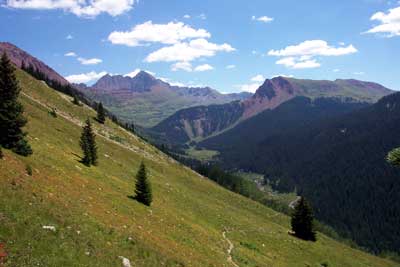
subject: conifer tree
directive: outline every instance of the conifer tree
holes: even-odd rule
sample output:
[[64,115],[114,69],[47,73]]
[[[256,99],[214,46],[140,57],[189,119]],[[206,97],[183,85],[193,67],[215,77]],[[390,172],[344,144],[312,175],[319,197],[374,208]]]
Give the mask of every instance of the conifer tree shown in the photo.
[[142,162],[136,175],[136,182],[135,195],[136,193],[135,199],[140,202],[148,206],[150,206],[152,201],[152,191],[150,182],[148,180],[147,175],[146,168],[143,162]]
[[88,166],[93,165],[97,165],[97,158],[98,160],[97,152],[97,148],[95,140],[95,135],[92,129],[91,123],[89,119],[87,119],[86,122],[85,126],[83,127],[81,136],[80,141],[80,145],[83,152],[83,156],[82,161],[84,164]]
[[302,239],[307,240],[316,241],[316,235],[314,229],[313,221],[314,219],[312,209],[310,205],[307,200],[302,196],[296,206],[291,218],[291,226],[295,236]]
[[400,148],[396,148],[394,149],[388,153],[387,157],[387,161],[393,165],[396,166],[400,166]]
[[101,101],[98,105],[97,110],[97,119],[99,123],[104,124],[105,122],[105,112],[102,104]]
[[32,154],[32,149],[25,139],[26,133],[22,131],[22,127],[28,122],[23,115],[23,108],[22,104],[18,102],[18,97],[21,89],[15,76],[14,70],[15,70],[6,54],[4,52],[0,61],[0,136],[0,144],[5,148],[11,149],[18,154],[25,156]]
[[79,106],[80,104],[80,102],[77,96],[76,95],[76,94],[73,95],[73,99],[72,103]]

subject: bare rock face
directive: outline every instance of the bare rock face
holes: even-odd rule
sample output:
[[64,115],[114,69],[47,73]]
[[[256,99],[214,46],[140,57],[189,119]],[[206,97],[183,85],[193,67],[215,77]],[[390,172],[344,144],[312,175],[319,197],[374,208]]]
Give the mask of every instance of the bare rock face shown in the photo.
[[6,42],[0,42],[0,54],[6,53],[9,58],[13,64],[20,68],[23,61],[26,67],[30,65],[44,74],[50,79],[58,82],[63,85],[68,85],[69,83],[68,81],[51,68],[38,59],[32,56],[23,50],[10,43]]
[[274,108],[296,96],[297,94],[295,87],[290,83],[290,81],[282,77],[277,77],[272,79],[268,79],[258,88],[256,92],[252,97],[248,99],[243,101],[244,110],[243,119],[251,117],[267,109],[274,109]]

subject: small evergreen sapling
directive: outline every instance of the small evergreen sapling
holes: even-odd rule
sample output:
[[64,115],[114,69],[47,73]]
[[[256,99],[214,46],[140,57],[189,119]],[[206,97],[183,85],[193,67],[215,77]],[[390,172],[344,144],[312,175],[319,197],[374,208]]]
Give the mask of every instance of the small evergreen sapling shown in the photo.
[[75,105],[80,106],[81,105],[79,100],[77,96],[75,94],[73,95],[73,99],[72,103]]
[[316,241],[316,234],[314,230],[313,220],[314,220],[312,209],[310,205],[307,200],[302,196],[296,206],[291,218],[291,226],[295,236],[304,240]]
[[102,104],[101,101],[98,105],[97,110],[97,121],[102,124],[106,123],[105,122],[106,117],[105,116],[105,112]]
[[95,140],[95,135],[92,129],[91,123],[89,119],[87,119],[86,122],[85,126],[83,127],[81,136],[80,140],[80,144],[83,154],[82,163],[83,163],[88,166],[93,165],[97,165],[97,158],[98,160],[97,152],[97,148]]
[[147,177],[147,173],[146,168],[143,162],[142,162],[136,175],[135,195],[135,199],[141,203],[146,204],[144,205],[150,206],[152,201],[152,190],[151,185]]

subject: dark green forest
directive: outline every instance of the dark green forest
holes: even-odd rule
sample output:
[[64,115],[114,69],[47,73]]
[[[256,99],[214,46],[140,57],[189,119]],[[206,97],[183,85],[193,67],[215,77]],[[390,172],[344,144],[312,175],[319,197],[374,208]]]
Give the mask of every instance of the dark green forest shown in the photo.
[[[321,221],[332,226],[343,236],[355,240],[359,245],[377,253],[384,251],[400,251],[400,202],[400,170],[386,162],[385,158],[389,151],[400,145],[400,94],[397,93],[383,98],[376,104],[366,107],[360,107],[355,111],[340,115],[328,117],[318,116],[322,111],[308,113],[310,108],[295,108],[294,101],[283,104],[273,112],[266,112],[255,117],[238,126],[240,134],[229,131],[224,134],[203,142],[199,146],[220,151],[219,163],[226,169],[234,167],[264,174],[267,182],[280,191],[291,191],[296,189],[298,193],[305,196],[312,202],[316,216]],[[237,138],[245,138],[249,132],[245,129],[251,129],[253,134],[251,140],[247,139],[242,146]],[[304,118],[309,118],[312,113],[317,120],[301,120],[304,112]],[[268,113],[274,113],[275,118],[267,121]],[[268,121],[268,125],[261,123]]]

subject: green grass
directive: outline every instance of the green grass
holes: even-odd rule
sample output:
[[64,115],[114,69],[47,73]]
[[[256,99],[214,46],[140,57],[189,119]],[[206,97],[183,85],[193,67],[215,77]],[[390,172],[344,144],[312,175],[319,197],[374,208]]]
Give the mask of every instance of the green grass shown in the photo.
[[[319,266],[325,262],[332,266],[397,266],[393,262],[379,258],[351,248],[319,234],[317,243],[301,241],[287,234],[289,220],[286,216],[220,187],[211,181],[199,176],[109,121],[102,126],[93,120],[94,129],[98,132],[99,166],[89,168],[80,163],[81,152],[79,146],[80,126],[87,117],[94,117],[95,113],[87,107],[73,105],[70,98],[56,92],[24,73],[18,72],[24,94],[21,98],[29,122],[27,126],[28,138],[35,152],[31,157],[23,158],[3,149],[4,159],[0,160],[0,242],[4,242],[8,257],[5,266],[9,267],[44,266],[48,267],[69,266],[121,266],[120,256],[130,259],[133,266],[231,266],[227,260],[228,244],[222,235],[223,229],[228,229],[227,236],[235,246],[232,252],[233,260],[241,266]],[[146,162],[153,187],[154,202],[150,209],[128,198],[134,191],[134,176],[142,160]],[[57,118],[48,114],[52,107],[57,109]],[[55,226],[57,231],[44,230],[42,226]],[[29,164],[33,174],[28,176],[26,168]]]
[[220,153],[217,151],[202,149],[196,149],[192,147],[191,148],[186,150],[188,157],[196,159],[202,161],[209,161],[213,159],[213,157],[217,156]]

